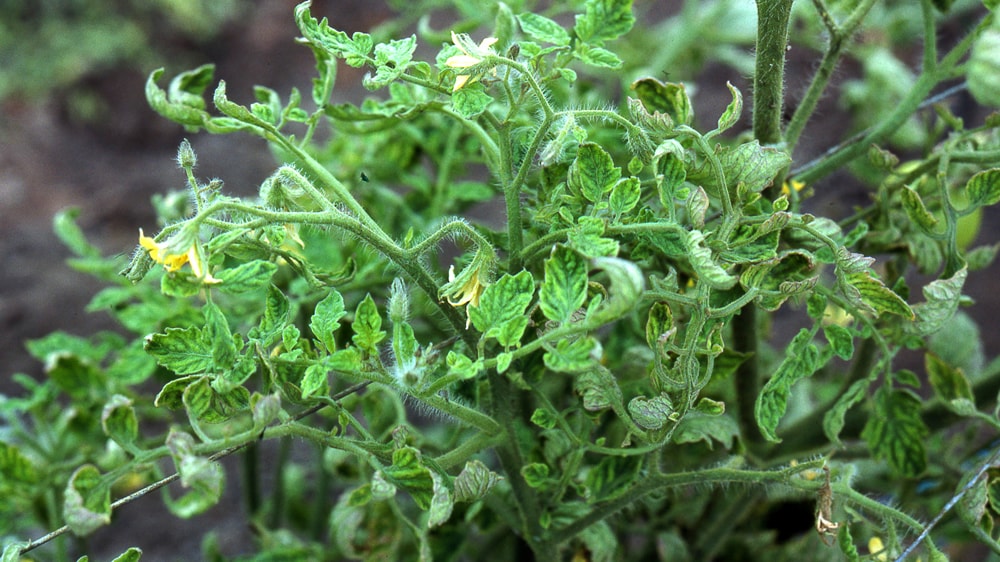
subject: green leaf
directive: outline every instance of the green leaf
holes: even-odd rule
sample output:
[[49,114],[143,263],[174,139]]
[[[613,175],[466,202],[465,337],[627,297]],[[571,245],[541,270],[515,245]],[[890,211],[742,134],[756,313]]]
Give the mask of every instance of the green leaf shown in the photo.
[[606,49],[585,44],[580,44],[574,52],[577,59],[584,63],[595,67],[616,69],[622,67],[623,61],[614,53]]
[[374,76],[367,76],[362,83],[368,90],[375,90],[386,86],[395,81],[404,74],[410,64],[416,45],[416,36],[412,35],[408,38],[377,44],[374,49],[375,66],[376,70]]
[[8,486],[21,487],[27,487],[39,481],[39,473],[33,463],[14,446],[0,441],[0,488],[6,491]]
[[586,298],[588,278],[587,273],[587,266],[583,258],[576,252],[564,246],[557,246],[550,257],[545,263],[545,277],[539,293],[539,305],[544,315],[549,319],[560,324],[565,324],[583,304]]
[[914,190],[909,187],[904,185],[901,192],[901,199],[903,208],[910,220],[926,233],[931,233],[935,231],[938,221],[927,209],[920,195]]
[[135,547],[131,547],[123,553],[112,560],[112,562],[138,562],[140,559],[142,554],[142,550]]
[[638,177],[628,177],[617,182],[613,188],[609,200],[609,208],[614,215],[620,216],[629,212],[637,206],[641,196],[641,185]]
[[350,66],[357,68],[365,65],[373,46],[372,38],[368,34],[362,33],[355,33],[350,38],[346,33],[330,28],[326,18],[319,22],[311,16],[309,3],[302,3],[295,7],[295,18],[299,28],[305,38],[314,45],[321,48],[333,56],[344,60]]
[[164,333],[158,333],[147,336],[144,345],[145,351],[154,357],[160,365],[171,370],[180,375],[198,373],[213,368],[213,351],[211,343],[203,336],[202,329],[192,328],[167,328]]
[[634,26],[635,19],[632,13],[632,0],[587,0],[585,13],[576,16],[575,21],[574,33],[581,42],[599,45],[605,41],[615,39],[627,33]]
[[975,399],[969,381],[962,370],[946,363],[933,353],[925,353],[925,367],[930,383],[936,394],[945,404],[950,404],[952,400],[964,399],[974,403]]
[[977,207],[991,205],[1000,202],[1000,167],[979,172],[972,176],[966,184],[966,192],[970,205]]
[[755,417],[764,437],[773,442],[781,442],[775,431],[786,410],[791,387],[799,380],[812,374],[822,366],[818,349],[811,341],[813,332],[803,328],[793,339],[786,349],[786,356],[773,375],[765,384],[757,398],[755,406]]
[[449,351],[446,357],[446,362],[449,374],[459,374],[463,380],[473,378],[479,374],[483,368],[482,360],[473,361],[463,354],[453,351]]
[[331,353],[337,349],[335,334],[340,325],[340,320],[346,313],[343,298],[340,293],[335,290],[331,289],[330,293],[317,304],[310,321],[310,328],[316,338],[326,347],[327,351]]
[[328,380],[328,370],[325,365],[318,363],[314,363],[307,368],[300,384],[302,400],[307,400],[314,396],[323,396],[327,395],[329,391]]
[[834,324],[823,326],[824,335],[830,344],[835,354],[843,360],[849,360],[852,356],[854,352],[853,335],[850,330],[841,326]]
[[939,279],[928,284],[921,290],[927,301],[914,305],[912,309],[917,321],[909,329],[917,335],[924,336],[938,332],[954,314],[958,307],[968,270],[963,268],[947,279]]
[[422,464],[420,452],[412,447],[403,447],[393,451],[392,464],[381,471],[386,480],[397,487],[406,490],[411,496],[420,509],[429,510],[434,496],[434,484],[430,470]]
[[534,287],[533,277],[525,270],[515,275],[506,274],[483,291],[478,306],[468,305],[469,316],[475,328],[483,333],[483,338],[495,337],[502,346],[509,347],[518,343],[527,325],[525,312],[533,297]]
[[351,339],[360,349],[374,355],[378,355],[377,345],[385,338],[386,332],[381,330],[382,320],[375,303],[369,293],[357,307],[352,327],[354,334]]
[[204,338],[211,345],[213,366],[218,372],[230,369],[234,366],[238,352],[226,317],[219,307],[210,300],[203,306],[202,310],[206,323],[204,329]]
[[727,81],[727,88],[729,89],[733,99],[719,119],[717,131],[722,132],[727,130],[737,123],[741,115],[743,107],[743,99],[740,91]]
[[78,257],[91,258],[99,258],[101,254],[99,249],[88,242],[81,228],[76,224],[76,220],[80,213],[80,208],[72,207],[58,212],[53,219],[53,230],[62,243]]
[[493,98],[487,93],[485,88],[481,82],[474,82],[476,83],[467,84],[461,88],[452,92],[451,98],[452,106],[459,115],[469,119],[475,118],[483,112],[493,102]]
[[882,281],[868,272],[859,272],[845,275],[844,279],[848,285],[856,290],[856,294],[852,291],[845,291],[852,300],[858,300],[872,309],[880,313],[891,313],[910,319],[915,319],[915,313],[906,302],[896,293],[884,285]]
[[594,365],[595,361],[590,354],[591,350],[595,348],[596,342],[591,336],[573,340],[567,339],[560,339],[555,346],[549,346],[543,357],[546,367],[554,371],[569,373],[579,373],[589,369]]
[[849,525],[841,525],[837,534],[837,540],[838,546],[849,562],[859,562],[861,559],[853,540],[850,530]]
[[907,390],[896,390],[884,385],[875,395],[874,404],[875,410],[869,418],[861,436],[867,443],[875,458],[888,460],[890,466],[901,475],[909,477],[919,476],[926,469],[927,457],[924,440],[930,432],[920,417],[921,401],[919,397]]
[[557,416],[548,409],[538,408],[534,410],[530,419],[532,423],[544,429],[550,429],[554,428],[557,422]]
[[46,365],[46,374],[60,389],[76,400],[84,401],[96,395],[102,395],[107,387],[107,382],[105,374],[91,362],[70,354],[64,353],[52,356]]
[[598,202],[612,189],[621,176],[621,169],[616,167],[610,155],[600,145],[593,143],[584,143],[579,146],[576,157],[568,171],[567,180],[570,187],[576,192],[581,194],[588,200],[592,202]]
[[263,260],[253,260],[233,268],[220,271],[216,276],[222,283],[215,286],[221,291],[232,294],[243,293],[258,289],[270,283],[271,278],[278,268],[276,264]]
[[546,17],[530,12],[518,14],[517,19],[520,25],[522,31],[536,41],[564,46],[569,44],[571,38],[569,33],[558,23]]
[[102,481],[100,472],[95,466],[87,464],[77,469],[70,478],[64,493],[64,501],[63,516],[66,524],[74,534],[81,537],[89,534],[95,530],[110,523],[111,518],[110,495],[110,487]]
[[130,399],[120,394],[115,394],[105,405],[102,411],[101,422],[104,432],[126,451],[133,451],[138,435],[138,424],[136,415]]
[[484,498],[495,485],[504,478],[494,472],[490,471],[484,463],[475,459],[467,462],[464,467],[454,481],[454,494],[455,502],[472,502]]
[[861,379],[853,383],[837,400],[833,407],[828,410],[824,416],[823,423],[824,432],[830,442],[836,445],[840,445],[839,435],[844,425],[844,419],[847,411],[853,406],[859,402],[866,396],[866,392],[871,383],[869,379]]
[[589,493],[587,499],[589,503],[593,503],[613,499],[622,495],[627,492],[636,478],[643,464],[641,457],[637,455],[621,456],[609,456],[604,457],[598,464],[587,472],[585,483]]

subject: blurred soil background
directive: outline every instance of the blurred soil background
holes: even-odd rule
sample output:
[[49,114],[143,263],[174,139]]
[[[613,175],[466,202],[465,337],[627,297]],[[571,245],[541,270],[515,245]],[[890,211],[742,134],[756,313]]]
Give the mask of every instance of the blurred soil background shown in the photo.
[[[251,103],[253,84],[268,85],[285,97],[293,85],[307,95],[315,69],[311,51],[293,41],[298,35],[292,16],[297,0],[63,0],[51,2],[4,0],[0,12],[0,344],[0,394],[18,392],[10,377],[16,372],[43,377],[43,366],[26,352],[23,342],[60,329],[81,336],[116,327],[104,314],[87,314],[83,308],[102,285],[64,264],[70,254],[52,233],[52,215],[68,207],[79,207],[79,224],[104,254],[127,256],[135,247],[140,226],[149,234],[158,230],[150,197],[184,188],[184,177],[173,159],[180,140],[189,137],[199,157],[198,179],[221,178],[228,193],[252,195],[276,165],[262,140],[243,135],[221,136],[191,135],[155,114],[145,103],[144,82],[151,69],[167,67],[161,86],[175,74],[208,62],[216,63],[216,79],[226,79],[228,94],[239,103]],[[144,548],[148,560],[192,560],[200,558],[200,539],[207,529],[215,529],[222,550],[231,555],[246,552],[252,537],[240,510],[238,474],[232,469],[223,503],[193,520],[179,521],[168,513],[158,498],[145,498],[121,508],[112,524],[91,536],[89,552],[109,560],[131,544]],[[693,96],[700,122],[710,128],[729,100],[727,79],[744,91],[747,108],[738,129],[748,129],[752,96],[747,74],[720,61],[710,61],[697,79],[698,93]],[[982,328],[987,360],[1000,351],[998,266],[972,275],[965,291],[979,303],[969,311]],[[312,14],[329,17],[332,25],[347,32],[366,31],[396,14],[386,0],[315,0]],[[795,161],[804,162],[850,135],[849,124],[836,92],[828,96],[804,137]],[[809,202],[811,212],[837,217],[866,202],[868,196],[844,173],[811,187],[830,194]],[[789,52],[788,93],[791,106],[806,87],[820,53],[806,47]],[[363,99],[360,71],[341,65],[335,93],[339,101]],[[640,24],[675,13],[683,2],[636,0]],[[977,244],[1000,242],[1000,212],[987,208]],[[983,114],[967,113],[972,104],[965,92],[951,98],[951,107],[972,127],[982,122]],[[849,63],[838,70],[838,81],[863,72]],[[431,22],[436,30],[448,24],[446,14]],[[960,33],[969,23],[958,21],[953,33]],[[669,80],[685,79],[665,68]],[[919,48],[907,59],[916,66]],[[748,57],[751,46],[740,47]],[[917,290],[911,300],[922,300]]]

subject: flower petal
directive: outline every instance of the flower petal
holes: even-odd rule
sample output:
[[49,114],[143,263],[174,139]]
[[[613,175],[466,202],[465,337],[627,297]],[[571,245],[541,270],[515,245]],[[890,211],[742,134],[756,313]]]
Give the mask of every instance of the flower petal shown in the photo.
[[448,67],[455,68],[466,68],[477,65],[481,62],[481,59],[473,56],[462,54],[464,55],[455,55],[447,59],[445,63]]

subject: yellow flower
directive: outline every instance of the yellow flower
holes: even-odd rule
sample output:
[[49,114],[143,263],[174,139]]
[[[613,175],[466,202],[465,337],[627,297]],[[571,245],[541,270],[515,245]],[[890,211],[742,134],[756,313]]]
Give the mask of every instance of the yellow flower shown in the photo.
[[[460,50],[462,54],[452,56],[444,62],[448,67],[456,69],[466,69],[480,64],[484,58],[495,54],[491,47],[499,40],[494,37],[488,37],[482,40],[477,46],[467,34],[456,34],[453,30],[451,34],[454,45]],[[452,91],[457,91],[469,83],[474,82],[477,78],[469,74],[458,74]]]
[[868,548],[871,554],[874,555],[874,560],[884,562],[888,560],[888,554],[880,537],[872,537],[868,542]]
[[795,192],[800,192],[804,189],[806,185],[804,182],[796,180],[791,180],[791,186],[789,186],[789,182],[786,182],[782,185],[781,192],[784,195],[790,195],[793,188]]
[[189,263],[194,274],[201,281],[209,284],[222,282],[214,277],[207,270],[203,262],[196,243],[192,243],[184,253],[170,253],[171,249],[169,242],[158,243],[151,237],[145,236],[141,228],[139,240],[141,246],[147,250],[154,261],[163,265],[168,272],[178,271],[184,264]]
[[486,253],[478,253],[475,259],[460,274],[456,275],[453,266],[449,267],[448,282],[442,286],[439,292],[439,298],[443,298],[453,307],[466,306],[467,323],[466,328],[470,327],[471,321],[468,310],[468,306],[478,307],[482,293],[488,284],[488,272],[490,263],[489,259],[485,258]]

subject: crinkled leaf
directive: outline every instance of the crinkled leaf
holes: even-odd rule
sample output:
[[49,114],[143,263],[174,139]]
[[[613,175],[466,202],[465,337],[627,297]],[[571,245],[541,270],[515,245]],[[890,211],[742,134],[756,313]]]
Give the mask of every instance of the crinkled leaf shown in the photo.
[[442,525],[447,522],[451,515],[453,510],[455,501],[448,487],[444,482],[443,477],[437,473],[431,472],[430,474],[433,480],[433,493],[428,510],[427,528],[433,528]]
[[657,430],[665,426],[668,422],[677,420],[678,415],[669,396],[665,394],[660,394],[650,399],[643,396],[635,396],[628,404],[628,410],[636,424],[644,429]]
[[429,510],[434,496],[434,484],[430,470],[422,464],[420,452],[416,449],[411,447],[403,447],[393,451],[392,465],[382,470],[386,480],[394,485],[407,491],[422,510]]
[[550,410],[543,408],[538,408],[534,410],[530,419],[532,423],[544,429],[551,429],[555,427],[558,419]]
[[786,411],[788,399],[792,385],[802,378],[812,375],[821,365],[819,350],[811,342],[812,334],[808,329],[802,329],[793,339],[786,349],[786,356],[773,375],[765,384],[757,398],[755,408],[755,417],[764,437],[773,442],[780,442],[775,431]]
[[312,364],[306,369],[300,384],[301,394],[302,399],[306,400],[315,396],[325,396],[328,392],[328,370],[324,364]]
[[595,362],[590,353],[596,344],[595,340],[589,337],[572,340],[566,339],[559,340],[555,346],[550,346],[543,358],[546,366],[553,371],[569,373],[577,373],[589,369]]
[[543,463],[531,463],[524,465],[521,469],[521,475],[529,486],[537,489],[541,489],[547,486],[550,472],[549,466]]
[[549,319],[560,324],[568,322],[572,316],[583,304],[586,298],[588,278],[586,262],[578,253],[564,246],[557,246],[550,257],[545,263],[545,277],[539,293],[539,305],[544,315]]
[[138,435],[138,421],[130,399],[117,393],[106,403],[102,411],[101,419],[102,427],[105,433],[126,450],[132,450]]
[[142,550],[136,547],[131,547],[123,553],[112,560],[112,562],[138,562],[140,559],[142,554]]
[[698,279],[709,284],[712,288],[723,290],[731,288],[737,283],[738,278],[730,274],[713,259],[712,252],[708,247],[703,246],[704,236],[700,231],[691,231],[688,236],[689,246],[689,259],[692,266],[698,274]]
[[180,375],[202,372],[211,368],[213,364],[213,351],[211,342],[205,337],[201,329],[194,327],[188,328],[168,328],[162,333],[153,334],[146,337],[144,347],[147,353],[153,356],[160,365],[169,369]]
[[264,312],[258,326],[258,336],[264,346],[272,345],[287,324],[289,318],[290,306],[289,300],[279,288],[272,284],[268,288],[265,300]]
[[486,91],[481,82],[476,82],[471,84],[467,84],[461,88],[452,92],[451,99],[452,105],[458,114],[466,118],[473,118],[481,114],[492,103],[493,99]]
[[743,105],[742,93],[735,87],[727,81],[727,86],[732,96],[732,100],[718,120],[718,131],[722,132],[732,127],[739,119],[742,113]]
[[859,402],[865,397],[867,389],[872,382],[866,379],[862,379],[854,382],[837,400],[833,407],[828,410],[824,416],[823,423],[824,432],[830,442],[836,445],[840,445],[839,435],[844,425],[844,419],[847,412],[850,408]]
[[576,228],[569,231],[566,245],[588,258],[592,258],[617,255],[619,250],[619,241],[603,237],[605,225],[603,221],[595,217],[580,217]]
[[99,368],[90,361],[68,353],[60,353],[49,357],[45,365],[46,374],[59,388],[73,398],[79,400],[84,400],[90,396],[102,394],[107,385],[106,375]]
[[576,192],[581,194],[591,202],[598,202],[612,189],[621,176],[621,169],[615,166],[611,156],[600,145],[593,143],[584,143],[579,146],[576,158],[569,168],[567,179],[569,186]]
[[212,350],[212,362],[215,369],[221,371],[232,368],[236,361],[237,349],[225,315],[214,302],[210,301],[203,306],[202,311],[205,318],[204,337],[210,345]]
[[834,324],[823,326],[824,335],[831,346],[835,354],[842,359],[849,360],[854,352],[853,335],[850,330],[841,326]]
[[173,514],[182,518],[189,518],[202,512],[218,503],[224,486],[225,474],[220,464],[195,454],[195,440],[190,434],[172,429],[165,440],[180,478],[182,486],[190,490],[180,498],[175,500],[170,496],[166,496],[166,504]]
[[891,313],[910,319],[914,318],[915,314],[906,301],[888,287],[879,279],[868,272],[846,274],[844,278],[847,284],[856,290],[856,295],[848,291],[848,297],[859,299],[865,305],[880,313]]
[[522,31],[536,41],[563,46],[569,44],[571,38],[569,32],[564,29],[560,24],[546,17],[530,12],[527,12],[517,15],[517,20],[520,25]]
[[249,408],[249,391],[244,387],[236,387],[225,393],[218,392],[212,386],[209,377],[200,377],[185,388],[182,397],[183,403],[191,418],[200,422],[213,423],[220,423]]
[[969,200],[969,204],[975,206],[981,206],[992,205],[1000,202],[1000,167],[979,172],[972,176],[968,181],[966,185],[966,193]]
[[670,330],[674,327],[673,313],[667,303],[658,302],[651,307],[649,312],[645,329],[647,343],[651,349],[658,349],[661,338],[666,336]]
[[89,464],[79,467],[72,475],[65,489],[63,515],[66,524],[73,533],[78,536],[85,536],[97,529],[110,523],[111,518],[110,495],[110,487],[102,482],[100,471],[94,466]]
[[672,128],[673,124],[682,125],[691,125],[694,115],[692,104],[682,83],[661,82],[653,78],[644,78],[633,82],[631,88],[636,94],[643,108],[655,119],[657,113],[667,116],[670,123],[664,123],[664,127]]
[[946,363],[933,353],[925,353],[925,368],[927,372],[929,381],[937,396],[946,404],[950,404],[952,400],[963,399],[974,403],[975,399],[968,379],[963,371]]
[[628,177],[618,181],[614,186],[611,192],[609,200],[609,207],[612,213],[619,216],[628,213],[638,204],[641,194],[641,185],[638,177]]
[[446,362],[449,374],[453,373],[458,374],[464,379],[474,378],[482,371],[483,367],[482,361],[473,361],[465,355],[454,351],[449,351],[446,357]]
[[923,336],[937,332],[954,314],[957,309],[968,272],[965,267],[955,273],[951,278],[935,280],[921,289],[926,301],[915,305],[911,308],[917,320],[910,329],[918,335]]
[[901,475],[909,477],[919,476],[926,469],[927,457],[924,440],[930,431],[920,417],[921,399],[908,390],[896,390],[884,385],[875,395],[874,410],[861,434],[876,458],[887,460],[892,468]]
[[921,228],[925,232],[929,233],[934,231],[937,226],[938,221],[927,209],[920,195],[914,190],[907,186],[902,186],[901,199],[903,208],[910,220]]
[[264,260],[253,260],[233,268],[220,271],[216,276],[221,282],[218,286],[219,290],[227,293],[236,294],[255,290],[268,284],[271,278],[278,268],[275,264]]
[[708,448],[712,449],[715,442],[721,443],[726,450],[731,450],[735,437],[739,436],[739,427],[734,417],[723,415],[710,415],[695,411],[689,413],[680,420],[672,438],[673,442],[680,444],[687,443],[696,443],[702,440]]
[[[791,163],[791,158],[787,152],[773,147],[765,147],[755,140],[732,147],[719,145],[715,149],[715,153],[726,174],[727,187],[733,194],[737,185],[741,183],[748,192],[760,192],[771,184],[777,174]],[[702,158],[687,171],[687,179],[692,182],[702,184],[710,194],[718,195],[720,186],[712,163],[707,158]]]
[[495,485],[503,478],[499,475],[489,470],[483,462],[474,459],[466,462],[464,468],[454,480],[454,486],[455,502],[471,502],[484,498]]
[[354,334],[351,339],[359,348],[371,354],[378,355],[377,345],[385,338],[386,332],[381,330],[382,320],[375,303],[369,293],[357,307],[352,327]]
[[[518,343],[527,325],[525,321],[525,312],[532,299],[534,291],[534,282],[530,272],[522,271],[516,275],[506,274],[483,291],[477,306],[468,306],[469,317],[474,326],[483,333],[484,338],[495,337],[502,346],[509,347]],[[515,329],[505,329],[509,324]]]
[[332,289],[329,294],[317,303],[310,321],[310,328],[316,338],[331,352],[337,349],[335,334],[340,325],[340,320],[346,313],[343,298],[340,293]]
[[407,38],[378,44],[374,48],[374,54],[376,71],[374,76],[365,77],[364,86],[371,90],[382,88],[397,80],[405,72],[411,61],[416,47],[416,36],[412,35]]

